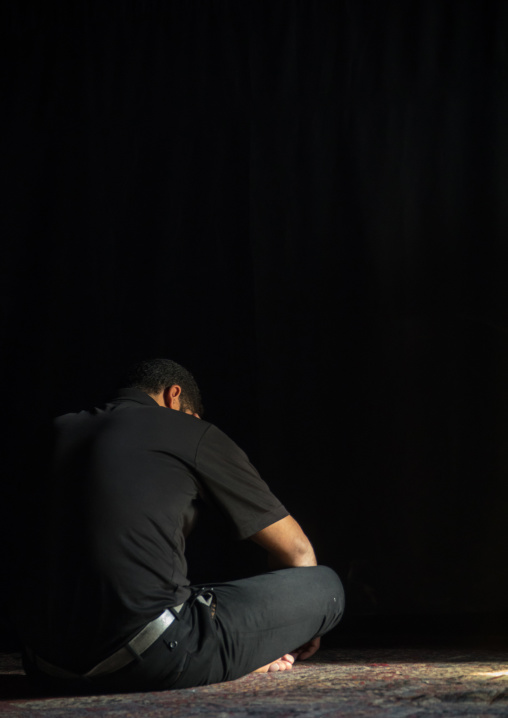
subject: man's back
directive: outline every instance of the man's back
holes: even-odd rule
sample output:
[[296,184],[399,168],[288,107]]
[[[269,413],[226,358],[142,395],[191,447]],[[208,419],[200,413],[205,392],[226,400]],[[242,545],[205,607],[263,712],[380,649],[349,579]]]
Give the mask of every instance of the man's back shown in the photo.
[[48,636],[43,645],[51,647],[48,659],[68,665],[76,644],[80,646],[80,669],[97,662],[97,655],[106,655],[166,608],[184,602],[188,597],[184,543],[185,526],[192,521],[193,503],[198,494],[198,485],[190,467],[199,442],[209,425],[183,413],[132,402],[124,402],[108,407],[105,412],[72,414],[59,418],[56,423],[55,454],[48,519],[46,604]]

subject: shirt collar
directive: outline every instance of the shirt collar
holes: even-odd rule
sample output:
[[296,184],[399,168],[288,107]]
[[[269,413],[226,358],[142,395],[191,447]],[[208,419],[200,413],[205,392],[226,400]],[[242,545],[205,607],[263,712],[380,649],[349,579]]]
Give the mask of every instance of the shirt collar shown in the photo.
[[144,405],[151,406],[159,406],[155,400],[145,392],[139,389],[135,388],[122,388],[118,393],[118,398],[114,401],[117,402],[129,401]]

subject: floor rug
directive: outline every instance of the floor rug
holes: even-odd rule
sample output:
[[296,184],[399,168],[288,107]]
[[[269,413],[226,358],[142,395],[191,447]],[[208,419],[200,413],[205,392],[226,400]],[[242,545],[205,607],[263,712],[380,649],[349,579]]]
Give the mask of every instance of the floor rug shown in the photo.
[[7,718],[24,718],[28,716],[47,718],[106,716],[110,718],[140,716],[147,718],[231,718],[258,718],[269,716],[274,718],[359,716],[367,718],[390,716],[395,718],[459,716],[508,716],[508,651],[499,650],[427,649],[367,649],[349,648],[337,650],[323,650],[312,660],[300,663],[291,671],[279,674],[250,675],[233,682],[191,689],[145,693],[66,697],[43,697],[34,695],[22,670],[19,654],[0,654],[0,716]]

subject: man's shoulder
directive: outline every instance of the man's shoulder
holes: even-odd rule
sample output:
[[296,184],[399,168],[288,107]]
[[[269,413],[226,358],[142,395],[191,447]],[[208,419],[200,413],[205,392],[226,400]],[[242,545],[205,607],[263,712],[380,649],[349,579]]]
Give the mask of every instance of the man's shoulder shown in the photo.
[[217,451],[234,453],[239,452],[243,454],[243,451],[227,434],[214,424],[209,422],[204,422],[203,420],[199,420],[206,426],[206,430],[203,433],[201,444],[204,446],[213,446]]
[[248,463],[248,459],[242,449],[223,431],[213,423],[186,413],[159,406],[155,403],[135,402],[121,398],[103,406],[77,412],[71,412],[58,416],[55,420],[56,435],[67,437],[72,441],[87,437],[114,445],[118,442],[131,447],[147,446],[178,455],[184,455],[191,464],[228,463]]

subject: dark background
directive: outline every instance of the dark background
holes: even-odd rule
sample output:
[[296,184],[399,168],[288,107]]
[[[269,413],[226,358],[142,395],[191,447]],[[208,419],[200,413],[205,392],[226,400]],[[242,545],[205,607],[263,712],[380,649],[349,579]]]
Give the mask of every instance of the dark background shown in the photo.
[[[351,632],[395,616],[415,625],[487,625],[496,633],[508,611],[508,484],[508,246],[508,5],[504,2],[417,0],[409,3],[353,0],[201,0],[104,3],[84,0],[78,3],[5,2],[2,13],[2,263],[5,447],[1,512],[4,579],[2,622],[8,632],[8,605],[23,567],[15,550],[27,538],[30,519],[19,520],[20,510],[37,515],[40,455],[36,440],[47,416],[99,404],[110,398],[125,368],[141,358],[168,356],[191,368],[203,390],[207,417],[238,442],[312,539],[320,561],[336,568],[346,584]],[[190,546],[195,580],[227,578],[259,569],[260,558],[253,548],[228,544],[215,517],[209,516]],[[202,541],[204,526],[218,528],[217,542]]]

